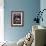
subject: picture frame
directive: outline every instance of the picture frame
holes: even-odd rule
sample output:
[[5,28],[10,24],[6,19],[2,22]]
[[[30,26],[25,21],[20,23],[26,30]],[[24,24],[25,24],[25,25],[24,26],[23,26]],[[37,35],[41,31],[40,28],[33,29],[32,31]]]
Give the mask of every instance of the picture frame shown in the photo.
[[19,26],[23,26],[24,24],[24,11],[11,11],[11,26],[15,26],[13,27]]

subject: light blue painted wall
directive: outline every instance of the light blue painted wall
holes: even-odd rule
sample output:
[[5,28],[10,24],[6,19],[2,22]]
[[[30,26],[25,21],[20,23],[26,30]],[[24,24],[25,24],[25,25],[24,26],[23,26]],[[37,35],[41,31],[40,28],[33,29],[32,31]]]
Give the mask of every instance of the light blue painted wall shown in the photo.
[[[5,38],[4,36],[5,40],[10,41],[17,41],[21,38],[25,36],[30,30],[31,32],[32,24],[34,24],[33,21],[34,17],[36,17],[36,14],[35,13],[39,11],[40,7],[40,1],[38,0],[4,0],[4,34]],[[11,12],[12,10],[17,11],[15,10],[20,10],[24,11],[24,26],[22,27],[11,27]]]

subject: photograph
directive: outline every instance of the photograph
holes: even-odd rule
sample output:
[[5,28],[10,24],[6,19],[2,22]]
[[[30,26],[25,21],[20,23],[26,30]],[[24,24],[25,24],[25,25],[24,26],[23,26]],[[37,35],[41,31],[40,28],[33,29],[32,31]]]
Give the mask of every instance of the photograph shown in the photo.
[[23,26],[24,24],[24,12],[22,11],[11,11],[11,25],[14,26]]

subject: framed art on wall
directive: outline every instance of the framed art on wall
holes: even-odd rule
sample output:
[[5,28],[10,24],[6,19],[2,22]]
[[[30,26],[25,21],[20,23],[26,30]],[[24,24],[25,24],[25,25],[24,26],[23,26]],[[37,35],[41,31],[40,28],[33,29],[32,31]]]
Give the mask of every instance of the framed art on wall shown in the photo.
[[11,26],[23,26],[24,24],[24,12],[22,11],[11,11]]

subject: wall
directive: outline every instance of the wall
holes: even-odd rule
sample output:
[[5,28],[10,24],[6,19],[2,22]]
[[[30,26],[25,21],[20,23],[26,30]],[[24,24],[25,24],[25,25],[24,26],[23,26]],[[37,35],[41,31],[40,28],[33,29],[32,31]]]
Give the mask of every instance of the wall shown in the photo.
[[[34,14],[39,11],[40,7],[40,0],[4,0],[4,34],[5,40],[10,41],[17,41],[21,38],[25,36],[30,30],[31,32],[32,24],[34,24],[33,20],[35,16],[36,17],[38,15]],[[24,26],[22,27],[11,27],[11,12],[12,10],[17,11],[15,10],[20,10],[24,11]]]
[[[42,18],[43,16],[43,23],[41,20],[40,25],[42,25],[46,27],[46,10],[43,12]],[[44,9],[46,9],[46,4],[46,0],[41,0],[40,3],[40,7],[41,11]]]
[[0,42],[3,42],[4,40],[4,7],[3,9],[4,5],[4,1],[3,3],[4,0],[1,0],[0,3]]

